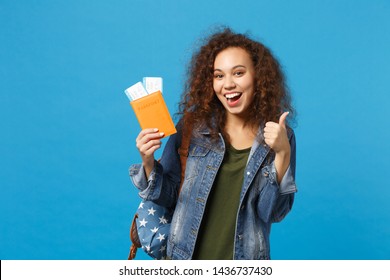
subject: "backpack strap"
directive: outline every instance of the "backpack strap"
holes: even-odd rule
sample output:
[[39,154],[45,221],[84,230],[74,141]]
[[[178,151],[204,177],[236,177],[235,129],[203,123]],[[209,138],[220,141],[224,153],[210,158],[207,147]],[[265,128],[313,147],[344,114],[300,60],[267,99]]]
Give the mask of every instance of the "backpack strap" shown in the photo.
[[138,219],[138,215],[137,212],[134,216],[131,226],[130,231],[130,239],[132,243],[129,254],[128,259],[129,260],[130,260],[134,259],[136,255],[137,249],[141,247],[141,245],[139,239],[136,223],[137,217]]

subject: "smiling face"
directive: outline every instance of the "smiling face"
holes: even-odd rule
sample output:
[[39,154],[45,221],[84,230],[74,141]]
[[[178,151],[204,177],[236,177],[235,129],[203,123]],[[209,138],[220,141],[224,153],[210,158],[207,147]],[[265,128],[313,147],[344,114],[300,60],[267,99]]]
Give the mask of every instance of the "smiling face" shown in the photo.
[[216,57],[214,63],[214,68],[213,87],[216,95],[227,111],[229,116],[244,117],[248,108],[252,101],[254,96],[254,68],[253,63],[248,53],[244,49],[237,47],[230,47],[220,52]]

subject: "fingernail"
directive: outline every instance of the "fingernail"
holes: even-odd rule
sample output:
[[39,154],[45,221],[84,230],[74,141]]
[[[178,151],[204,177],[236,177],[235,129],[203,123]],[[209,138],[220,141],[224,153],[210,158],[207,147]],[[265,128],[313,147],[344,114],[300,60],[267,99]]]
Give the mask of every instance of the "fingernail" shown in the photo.
[[163,136],[165,134],[162,132],[161,131],[160,136]]
[[158,128],[154,128],[153,131],[156,132],[158,131]]

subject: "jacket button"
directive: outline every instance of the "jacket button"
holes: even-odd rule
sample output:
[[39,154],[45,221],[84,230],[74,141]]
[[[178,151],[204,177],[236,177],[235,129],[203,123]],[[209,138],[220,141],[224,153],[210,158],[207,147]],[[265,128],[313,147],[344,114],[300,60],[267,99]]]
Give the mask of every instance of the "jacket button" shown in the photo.
[[239,240],[242,240],[243,239],[243,235],[238,235]]
[[250,175],[250,172],[248,170],[247,175]]

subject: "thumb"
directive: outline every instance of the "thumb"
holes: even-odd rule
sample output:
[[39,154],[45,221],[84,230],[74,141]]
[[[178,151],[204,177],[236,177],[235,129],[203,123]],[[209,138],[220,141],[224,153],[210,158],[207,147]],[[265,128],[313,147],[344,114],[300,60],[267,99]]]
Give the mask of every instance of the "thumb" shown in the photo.
[[286,123],[285,125],[287,116],[289,113],[290,112],[285,112],[280,116],[279,121],[279,125],[283,126],[282,127],[286,128]]

